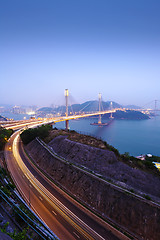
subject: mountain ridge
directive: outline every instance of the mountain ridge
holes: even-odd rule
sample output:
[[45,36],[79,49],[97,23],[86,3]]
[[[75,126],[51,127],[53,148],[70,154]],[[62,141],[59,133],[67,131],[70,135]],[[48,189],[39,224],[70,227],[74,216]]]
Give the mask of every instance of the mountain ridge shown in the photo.
[[[94,111],[98,111],[99,109],[99,101],[95,100],[90,100],[92,101],[87,101],[83,103],[79,104],[73,104],[68,106],[69,112],[82,112],[84,110],[85,112]],[[111,102],[112,102],[112,108],[131,108],[131,107],[135,109],[140,109],[140,107],[135,105],[122,105],[116,102],[112,101],[105,101],[107,102],[103,101],[101,103],[101,109],[103,110],[107,110],[111,109]],[[50,112],[65,112],[66,106],[62,105],[54,108],[51,107],[47,107],[39,108],[38,111],[47,111],[47,113],[50,109]]]

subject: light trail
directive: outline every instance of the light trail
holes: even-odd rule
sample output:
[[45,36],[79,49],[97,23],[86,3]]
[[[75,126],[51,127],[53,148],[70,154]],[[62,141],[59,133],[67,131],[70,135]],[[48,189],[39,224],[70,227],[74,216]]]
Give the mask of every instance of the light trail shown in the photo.
[[[90,225],[92,221],[92,217],[89,220],[88,218],[86,209],[83,209],[83,213],[86,218],[76,213],[79,208],[80,212],[82,207],[81,205],[76,211],[73,206],[67,205],[68,207],[65,206],[66,200],[61,201],[57,199],[58,195],[54,196],[46,186],[46,183],[41,184],[41,179],[35,177],[40,175],[36,169],[37,173],[32,174],[32,170],[25,165],[25,156],[21,157],[20,153],[19,142],[20,134],[23,129],[20,129],[12,135],[8,142],[6,146],[5,153],[6,160],[8,168],[15,183],[19,191],[26,201],[38,215],[52,230],[52,231],[56,231],[56,235],[63,236],[62,239],[75,239],[76,234],[75,236],[74,232],[80,234],[80,238],[83,239],[93,240],[94,239],[98,240],[111,239],[115,237],[115,235],[119,239],[128,239],[122,233],[118,231],[110,225],[105,223],[104,230],[107,234],[105,236],[103,230],[101,231],[101,227],[103,228],[104,221],[101,226],[101,219],[98,219],[95,221],[95,225]],[[29,127],[35,127],[44,123],[33,124]],[[52,221],[56,222],[57,229],[52,226]],[[62,197],[64,193],[59,190],[58,190]],[[59,225],[62,230],[62,235],[59,229]],[[65,222],[62,225],[60,219]],[[41,176],[44,181],[45,177]],[[71,200],[72,204],[74,205],[73,200]],[[51,188],[55,189],[55,185]],[[91,217],[92,213],[88,213]],[[32,198],[29,197],[31,193]],[[60,117],[59,120],[63,120]],[[87,217],[88,221],[85,221]],[[30,200],[31,200],[32,199],[32,205]]]
[[118,109],[102,111],[98,112],[90,113],[75,115],[58,117],[50,118],[45,118],[40,120],[38,119],[33,121],[29,120],[23,120],[15,121],[15,123],[11,122],[3,122],[3,125],[1,121],[1,126],[7,129],[11,128],[14,129],[19,129],[19,128],[32,126],[34,124],[50,124],[63,121],[75,119],[88,117],[93,116],[106,114],[113,113],[119,110],[124,111],[124,109],[116,108]]
[[46,118],[34,120],[23,120],[7,122],[0,122],[1,126],[7,129],[11,128],[15,130],[16,129],[18,129],[22,127],[28,127],[33,125],[31,124],[40,124],[38,125],[47,124],[51,124],[59,122],[64,121],[75,119],[83,118],[100,115],[115,113],[115,112],[120,111],[126,112],[128,110],[138,111],[142,112],[151,111],[151,109],[136,109],[118,108],[114,108],[116,109],[101,111],[91,113],[87,113],[76,115],[63,116],[59,117],[50,118]]
[[[98,239],[105,240],[105,239],[92,229],[85,223],[73,213],[66,207],[56,198],[40,183],[28,169],[24,163],[23,162],[19,154],[17,144],[18,146],[19,133],[15,138],[13,142],[13,152],[15,159],[16,159],[18,164],[25,176],[35,189],[41,194],[40,199],[42,201],[41,195],[44,199],[68,222],[81,234],[87,239],[91,240]],[[91,236],[94,234],[94,237]]]

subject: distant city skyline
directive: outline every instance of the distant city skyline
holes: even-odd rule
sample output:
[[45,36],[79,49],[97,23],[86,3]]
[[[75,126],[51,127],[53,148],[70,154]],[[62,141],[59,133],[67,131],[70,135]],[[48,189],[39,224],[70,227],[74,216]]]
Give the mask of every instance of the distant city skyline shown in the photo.
[[64,104],[64,91],[67,87],[72,97],[72,103],[80,103],[90,100],[98,100],[98,93],[101,93],[104,101],[114,101],[124,105],[131,104],[141,106],[155,99],[160,100],[159,94],[160,84],[160,2],[156,0],[137,0],[133,1],[123,0],[102,0],[98,1],[94,0],[83,0],[79,1],[71,0],[48,1],[40,0],[29,0],[19,1],[6,0],[0,2],[0,51],[1,55],[0,62],[0,81],[1,85],[0,104],[27,105],[47,106]]

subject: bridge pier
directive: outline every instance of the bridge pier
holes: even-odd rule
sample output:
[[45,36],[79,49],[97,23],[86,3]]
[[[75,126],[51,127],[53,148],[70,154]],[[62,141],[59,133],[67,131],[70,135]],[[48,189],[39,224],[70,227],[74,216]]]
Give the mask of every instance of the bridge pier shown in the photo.
[[101,119],[101,114],[99,114],[98,123],[98,124],[102,124]]
[[69,120],[66,120],[65,123],[65,130],[69,130]]

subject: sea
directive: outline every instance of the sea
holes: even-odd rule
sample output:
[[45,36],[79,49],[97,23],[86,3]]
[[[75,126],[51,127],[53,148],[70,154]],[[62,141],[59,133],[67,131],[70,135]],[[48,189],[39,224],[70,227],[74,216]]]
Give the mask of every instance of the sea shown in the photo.
[[[157,116],[150,119],[144,120],[113,120],[108,126],[102,126],[90,125],[99,119],[94,118],[90,118],[74,120],[69,121],[70,130],[74,130],[78,132],[100,138],[108,143],[118,149],[121,154],[126,152],[133,156],[138,156],[142,154],[150,154],[160,156],[160,116]],[[3,116],[17,120],[24,119],[25,116],[27,120],[29,116],[22,114],[16,114],[18,115],[13,114],[11,115],[7,113],[3,113]],[[53,127],[65,129],[65,122],[58,122]],[[104,122],[108,121],[105,118]],[[102,120],[103,123],[103,117]]]
[[[91,123],[94,123],[96,119],[85,119],[73,120],[69,121],[70,130],[74,130],[84,134],[86,134],[100,138],[108,143],[118,149],[121,154],[126,152],[133,156],[138,156],[144,154],[150,154],[160,156],[160,115],[150,119],[144,120],[113,120],[109,125],[105,126],[101,126],[91,125]],[[59,122],[61,123],[56,123],[54,127],[61,128],[65,128],[65,122]]]

